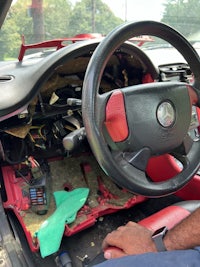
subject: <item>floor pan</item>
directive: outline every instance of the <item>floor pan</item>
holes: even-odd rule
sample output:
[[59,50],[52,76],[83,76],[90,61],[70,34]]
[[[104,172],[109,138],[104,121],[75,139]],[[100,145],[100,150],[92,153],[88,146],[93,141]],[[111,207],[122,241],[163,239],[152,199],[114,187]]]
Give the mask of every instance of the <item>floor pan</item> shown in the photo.
[[[37,242],[34,237],[41,225],[56,209],[55,202],[53,196],[53,192],[64,190],[67,192],[77,188],[85,187],[89,188],[89,195],[86,203],[78,213],[75,221],[69,225],[66,225],[63,238],[60,248],[60,250],[68,250],[76,267],[82,266],[82,259],[87,255],[89,259],[94,258],[101,250],[101,243],[106,234],[114,229],[130,220],[138,221],[146,215],[136,207],[141,203],[146,202],[146,198],[130,193],[116,185],[110,178],[106,176],[99,166],[94,158],[91,154],[85,154],[80,156],[49,161],[50,170],[47,182],[50,198],[50,202],[48,206],[48,212],[43,215],[38,215],[35,211],[35,206],[31,206],[28,191],[29,184],[27,183],[28,177],[16,177],[16,170],[11,166],[3,167],[3,173],[6,191],[8,192],[8,199],[4,203],[5,208],[12,208],[22,223],[25,231],[30,234],[36,244]],[[49,261],[48,266],[53,266],[51,262],[55,263],[56,255],[47,256],[43,261],[39,256],[37,259],[43,265]]]

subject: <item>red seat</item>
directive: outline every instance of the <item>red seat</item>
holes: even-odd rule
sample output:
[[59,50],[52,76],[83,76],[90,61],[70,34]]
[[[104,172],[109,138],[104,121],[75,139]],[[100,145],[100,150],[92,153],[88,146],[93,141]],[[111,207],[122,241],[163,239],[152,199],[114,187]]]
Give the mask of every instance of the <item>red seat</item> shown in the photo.
[[140,224],[154,231],[166,225],[168,229],[170,229],[178,223],[189,215],[200,206],[200,201],[198,200],[193,200],[189,201],[182,201],[167,207],[140,221],[139,224]]

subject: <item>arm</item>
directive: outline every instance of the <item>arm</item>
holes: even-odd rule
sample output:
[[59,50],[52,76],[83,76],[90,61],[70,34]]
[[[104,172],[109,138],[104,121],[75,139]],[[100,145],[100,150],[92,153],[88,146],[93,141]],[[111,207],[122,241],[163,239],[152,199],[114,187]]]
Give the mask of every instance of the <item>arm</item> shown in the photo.
[[[140,254],[148,252],[155,252],[157,251],[154,243],[151,238],[152,232],[146,228],[138,224],[133,222],[129,222],[129,223],[108,234],[104,240],[102,246],[103,250],[105,251],[104,255],[106,259],[120,257],[133,254]],[[200,208],[199,208],[189,216],[177,225],[167,233],[164,239],[164,243],[167,249],[167,250],[171,250],[188,249],[200,245]]]
[[167,249],[168,250],[189,249],[200,245],[200,208],[199,208],[172,229],[168,232],[164,239],[164,242]]

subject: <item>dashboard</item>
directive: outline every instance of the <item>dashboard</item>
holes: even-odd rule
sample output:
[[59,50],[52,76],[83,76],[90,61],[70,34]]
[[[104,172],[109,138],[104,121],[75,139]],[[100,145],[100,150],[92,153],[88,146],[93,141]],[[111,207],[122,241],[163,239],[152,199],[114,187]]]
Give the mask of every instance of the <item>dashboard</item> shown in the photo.
[[[50,55],[50,61],[48,57],[38,61],[30,60],[25,60],[21,63],[12,64],[6,68],[6,74],[0,75],[5,78],[4,85],[11,91],[16,91],[20,87],[17,103],[15,98],[10,98],[10,101],[6,100],[7,107],[1,110],[5,119],[0,122],[1,136],[1,158],[8,163],[13,164],[21,162],[29,155],[39,158],[58,156],[79,152],[88,149],[81,113],[81,100],[84,75],[91,56],[95,48],[100,42],[96,41],[85,42],[81,44],[72,44],[70,52],[74,55],[68,58],[66,52],[62,49]],[[146,82],[152,82],[158,78],[158,73],[154,66],[142,50],[130,43],[126,43],[121,46],[110,58],[105,68],[100,86],[100,94],[110,91],[114,89]],[[23,80],[26,73],[28,78],[27,82]],[[28,95],[31,99],[25,101]],[[39,73],[41,68],[43,73]],[[26,107],[21,111],[21,107]],[[18,106],[17,110],[13,109]],[[23,91],[20,89],[24,87]]]
[[[58,51],[47,57],[37,60],[33,59],[6,65],[0,73],[2,83],[7,91],[13,92],[14,97],[7,96],[8,100],[4,98],[4,107],[0,112],[3,118],[0,122],[0,129],[1,147],[0,152],[2,161],[10,164],[14,164],[22,162],[30,155],[39,159],[67,155],[71,155],[85,151],[89,149],[82,119],[81,106],[82,89],[85,72],[91,56],[99,41],[90,40],[71,45]],[[105,93],[118,88],[157,81],[168,81],[175,80],[190,83],[192,80],[192,74],[188,65],[184,63],[168,64],[155,67],[149,58],[140,48],[133,44],[127,42],[120,46],[113,54],[108,61],[103,73],[100,85],[99,93]],[[197,109],[193,107],[190,131],[192,138],[199,138],[199,113]],[[16,99],[16,91],[18,91],[18,95]]]

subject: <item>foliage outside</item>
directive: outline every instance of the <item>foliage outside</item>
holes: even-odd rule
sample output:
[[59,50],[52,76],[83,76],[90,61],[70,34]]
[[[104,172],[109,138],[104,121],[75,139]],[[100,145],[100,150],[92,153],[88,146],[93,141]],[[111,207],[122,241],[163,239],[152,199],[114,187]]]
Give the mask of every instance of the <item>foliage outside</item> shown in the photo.
[[[123,22],[123,20],[115,16],[108,6],[100,0],[85,0],[79,1],[73,6],[70,0],[43,0],[43,18],[44,32],[40,31],[42,36],[36,36],[34,30],[33,9],[31,8],[32,0],[18,0],[12,7],[7,17],[7,23],[1,28],[0,43],[1,48],[0,55],[0,59],[16,58],[19,52],[21,41],[21,36],[24,35],[26,44],[37,42],[39,40],[46,40],[58,38],[71,37],[78,34],[96,32],[105,35],[115,27]],[[197,25],[200,25],[200,0],[166,0],[164,7],[164,11],[162,21],[172,26],[186,36],[191,36],[199,30]]]
[[165,7],[162,20],[161,21],[166,23],[173,27],[187,37],[191,36],[199,31],[200,19],[200,1],[198,0],[167,0],[165,5],[164,3]]
[[[33,14],[34,10],[31,6],[32,2],[31,0],[18,0],[12,7],[7,17],[7,21],[1,30],[0,41],[1,48],[0,57],[1,60],[8,58],[16,58],[19,52],[22,34],[25,36],[25,43],[28,44],[38,42],[38,40],[48,40],[58,38],[72,37],[77,34],[86,33],[97,32],[105,35],[112,29],[123,22],[121,19],[116,17],[109,8],[109,7],[100,0],[93,1],[95,4],[95,10],[93,14],[91,8],[91,0],[83,0],[79,2],[73,7],[70,0],[43,0],[43,13],[44,35],[41,37],[34,35]],[[92,26],[96,27],[94,30]],[[94,19],[91,15],[95,16]],[[93,25],[92,24],[92,18],[93,20]]]

